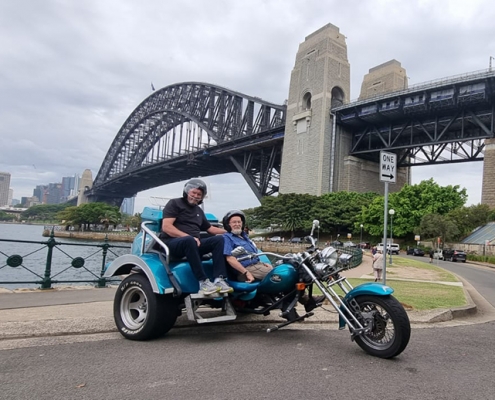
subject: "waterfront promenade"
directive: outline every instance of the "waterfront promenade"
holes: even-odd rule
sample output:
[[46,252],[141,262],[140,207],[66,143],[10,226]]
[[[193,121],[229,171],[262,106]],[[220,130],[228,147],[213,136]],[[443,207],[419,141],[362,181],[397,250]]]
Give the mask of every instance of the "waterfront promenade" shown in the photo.
[[[12,340],[22,340],[26,338],[71,335],[84,335],[102,333],[117,332],[113,319],[113,299],[116,287],[103,288],[73,287],[44,290],[14,290],[0,289],[0,349],[7,348],[13,344]],[[452,309],[439,309],[428,311],[407,311],[413,327],[417,327],[480,323],[495,320],[495,310],[467,281],[462,281],[468,300],[468,305]],[[329,304],[315,310],[315,315],[303,323],[290,325],[287,329],[337,329],[337,315]],[[268,316],[240,315],[237,321],[230,324],[241,324],[245,329],[248,324],[259,326],[262,330],[283,321],[275,312]],[[344,275],[350,278],[371,278],[371,257],[365,256],[361,265],[351,270],[346,271]],[[188,321],[185,315],[179,318],[175,329],[179,329],[198,326],[195,322]],[[414,280],[421,280],[420,276],[408,278]],[[393,279],[386,282],[393,287]]]

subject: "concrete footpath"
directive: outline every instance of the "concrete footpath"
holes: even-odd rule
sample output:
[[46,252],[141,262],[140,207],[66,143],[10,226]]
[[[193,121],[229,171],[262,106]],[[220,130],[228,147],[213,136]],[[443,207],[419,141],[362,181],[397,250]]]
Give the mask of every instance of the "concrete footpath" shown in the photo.
[[[0,288],[0,340],[40,337],[117,332],[113,318],[113,300],[116,288],[69,287],[46,290],[19,290],[11,291]],[[462,280],[456,284],[464,286],[468,301],[468,306],[451,309],[439,309],[421,312],[417,311],[407,311],[413,326],[438,326],[445,325],[479,323],[495,320],[495,309],[467,282]],[[323,324],[334,323],[338,320],[338,316],[330,304],[314,310],[315,315],[301,324],[289,325],[293,329],[310,325],[315,329]],[[273,325],[286,321],[279,317],[275,311],[269,316],[240,315],[235,323]],[[349,278],[364,278],[372,280],[371,256],[365,255],[362,265],[341,274]],[[196,322],[188,321],[185,312],[177,321],[177,327],[197,326]],[[386,283],[393,287],[393,279],[389,279]],[[415,276],[409,280],[419,281]],[[437,282],[445,284],[452,284],[452,282]],[[302,308],[300,314],[305,314]]]

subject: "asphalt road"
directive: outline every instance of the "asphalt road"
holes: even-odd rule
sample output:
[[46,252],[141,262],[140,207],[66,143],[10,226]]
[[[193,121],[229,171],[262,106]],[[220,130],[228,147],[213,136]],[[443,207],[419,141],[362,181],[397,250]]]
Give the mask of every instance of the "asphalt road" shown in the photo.
[[143,399],[241,399],[335,399],[339,398],[395,400],[399,399],[450,400],[462,399],[479,400],[492,399],[495,387],[493,372],[495,322],[482,324],[442,328],[413,329],[410,343],[402,355],[392,360],[384,360],[369,356],[350,340],[348,331],[329,330],[283,330],[269,334],[261,332],[226,332],[204,327],[199,330],[173,330],[164,339],[148,342],[134,342],[123,339],[117,334],[88,335],[81,337],[46,338],[31,347],[0,351],[0,386],[2,399],[104,399],[108,400]]
[[[495,307],[495,268],[487,267],[470,263],[454,262],[439,260],[433,260],[433,264],[456,274],[465,279],[476,288],[476,289],[491,305]],[[418,261],[429,262],[429,257],[424,257],[404,256]]]

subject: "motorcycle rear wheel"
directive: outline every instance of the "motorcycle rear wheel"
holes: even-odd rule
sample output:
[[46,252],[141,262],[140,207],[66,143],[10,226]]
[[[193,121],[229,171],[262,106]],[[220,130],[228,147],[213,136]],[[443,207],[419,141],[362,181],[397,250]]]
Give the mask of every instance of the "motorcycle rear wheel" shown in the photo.
[[372,323],[372,331],[355,337],[356,343],[365,351],[371,355],[381,358],[387,359],[392,358],[400,354],[406,347],[409,341],[411,330],[408,316],[402,305],[392,296],[388,296],[384,297],[380,296],[367,295],[365,296],[359,296],[355,299],[359,305],[365,319],[365,323]]
[[175,324],[177,317],[177,305],[174,299],[169,295],[160,295],[153,292],[151,285],[146,276],[139,274],[131,274],[121,282],[115,294],[113,312],[114,310],[114,319],[119,332],[126,338],[132,340],[149,340],[163,335],[169,331]]

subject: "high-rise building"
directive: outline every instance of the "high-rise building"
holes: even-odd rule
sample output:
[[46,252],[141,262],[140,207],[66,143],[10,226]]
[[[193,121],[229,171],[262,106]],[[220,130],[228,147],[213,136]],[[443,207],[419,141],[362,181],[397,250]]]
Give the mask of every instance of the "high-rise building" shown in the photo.
[[74,188],[74,182],[75,178],[73,177],[63,177],[62,180],[62,196],[64,200],[65,200],[69,197],[71,192]]
[[10,206],[12,206],[13,193],[13,189],[11,188],[10,187],[8,197],[8,201],[7,205]]
[[48,190],[46,198],[46,204],[57,204],[61,203],[63,197],[62,195],[63,191],[62,187],[62,183],[49,183],[48,188]]
[[121,213],[123,213],[129,215],[134,215],[134,208],[135,200],[135,196],[131,198],[124,198],[124,199],[120,208]]
[[49,188],[45,185],[37,185],[33,191],[33,197],[36,197],[41,204],[46,204],[46,200],[48,189]]
[[20,204],[24,207],[28,208],[34,205],[39,205],[40,203],[39,199],[35,196],[31,197],[21,197],[21,200]]
[[9,196],[10,182],[11,174],[7,172],[0,172],[0,206],[7,206],[9,202]]

